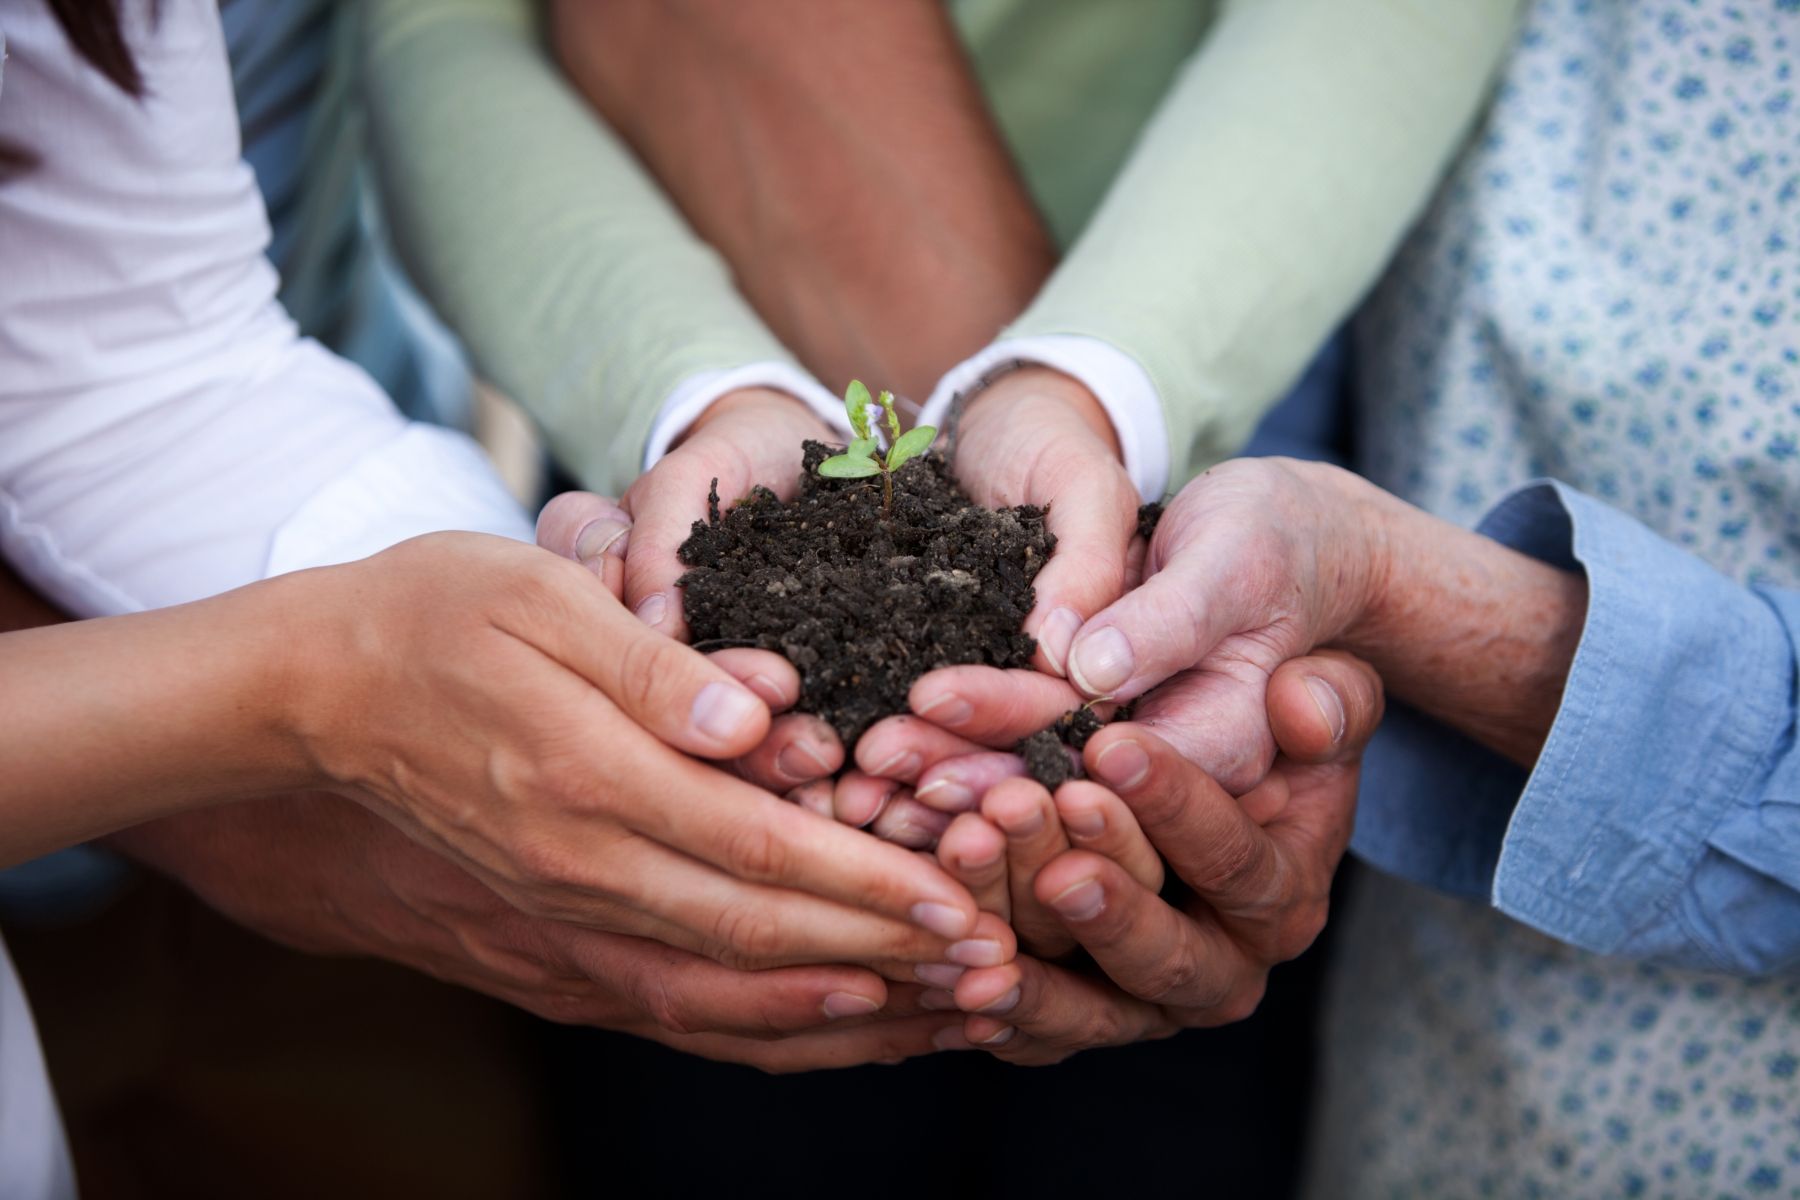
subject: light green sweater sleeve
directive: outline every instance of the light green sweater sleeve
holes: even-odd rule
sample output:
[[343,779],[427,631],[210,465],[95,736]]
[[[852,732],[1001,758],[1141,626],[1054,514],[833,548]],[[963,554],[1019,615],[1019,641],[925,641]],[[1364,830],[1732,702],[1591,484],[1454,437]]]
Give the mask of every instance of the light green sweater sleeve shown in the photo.
[[1317,348],[1367,290],[1423,206],[1485,97],[1491,75],[1509,45],[1519,0],[1234,0],[1223,12],[1159,109],[1103,203],[1044,290],[1006,335],[1078,334],[1105,340],[1143,365],[1161,398],[1169,436],[1171,480],[1176,484],[1241,448],[1262,415],[1290,387]]
[[531,0],[368,0],[362,79],[388,218],[404,260],[421,288],[465,341],[478,369],[537,418],[556,457],[588,486],[615,494],[637,475],[654,416],[682,379],[699,372],[793,359],[738,295],[722,260],[696,237],[611,131],[565,83],[540,44]]

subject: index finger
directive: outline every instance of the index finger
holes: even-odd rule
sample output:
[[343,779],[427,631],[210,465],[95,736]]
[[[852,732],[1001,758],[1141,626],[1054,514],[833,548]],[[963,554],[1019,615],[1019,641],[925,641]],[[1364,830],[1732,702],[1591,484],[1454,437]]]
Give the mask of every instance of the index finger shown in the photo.
[[660,759],[658,777],[670,784],[668,802],[633,805],[619,815],[626,823],[652,839],[697,857],[740,879],[792,889],[906,920],[949,940],[959,939],[972,928],[978,911],[971,895],[937,866],[907,850],[808,811],[659,745],[646,748]]
[[1207,902],[1227,911],[1254,908],[1272,899],[1280,887],[1281,863],[1274,841],[1244,811],[1242,806],[1210,777],[1141,725],[1112,725],[1096,734],[1083,753],[1089,775],[1105,783],[1131,808],[1142,829],[1177,874]]
[[1185,1024],[1225,1024],[1249,1015],[1261,993],[1264,973],[1214,920],[1181,912],[1138,884],[1117,864],[1086,851],[1070,850],[1038,874],[1037,895],[1061,916],[1069,932],[1115,984],[1129,994],[1149,1002],[1197,1011],[1186,1015]]
[[1018,740],[1051,726],[1060,716],[1086,702],[1066,681],[1032,670],[966,665],[935,669],[916,680],[909,691],[909,706],[918,716],[962,737],[992,748],[1010,749]]

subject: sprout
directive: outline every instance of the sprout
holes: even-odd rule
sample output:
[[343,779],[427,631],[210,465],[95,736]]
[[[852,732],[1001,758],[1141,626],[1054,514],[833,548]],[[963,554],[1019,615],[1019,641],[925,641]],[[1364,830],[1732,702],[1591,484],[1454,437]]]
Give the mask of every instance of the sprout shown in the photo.
[[855,437],[843,453],[824,460],[817,468],[820,475],[828,478],[851,479],[882,475],[884,516],[891,507],[891,476],[906,462],[925,453],[935,439],[936,429],[930,426],[920,426],[901,434],[892,393],[884,390],[880,394],[878,403],[885,416],[891,442],[884,460],[879,454],[872,411],[877,403],[861,381],[852,381],[844,394],[846,409]]

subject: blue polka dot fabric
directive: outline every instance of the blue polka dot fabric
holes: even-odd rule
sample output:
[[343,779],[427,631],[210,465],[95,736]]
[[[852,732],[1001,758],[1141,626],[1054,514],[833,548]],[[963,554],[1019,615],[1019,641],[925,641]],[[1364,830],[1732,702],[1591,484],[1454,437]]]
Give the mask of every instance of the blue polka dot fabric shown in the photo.
[[1363,469],[1373,479],[1441,515],[1471,524],[1503,492],[1534,476],[1561,478],[1628,512],[1740,580],[1794,581],[1800,544],[1800,231],[1800,1],[1545,0],[1532,6],[1487,120],[1426,220],[1409,242],[1357,325]]
[[[1376,482],[1442,516],[1471,525],[1502,495],[1535,476],[1557,477],[1617,507],[1741,581],[1800,587],[1800,52],[1800,0],[1538,0],[1529,9],[1490,113],[1357,324],[1359,466]],[[1742,980],[1591,956],[1474,905],[1383,876],[1370,876],[1340,919],[1309,1193],[1316,1197],[1800,1197],[1800,979]]]

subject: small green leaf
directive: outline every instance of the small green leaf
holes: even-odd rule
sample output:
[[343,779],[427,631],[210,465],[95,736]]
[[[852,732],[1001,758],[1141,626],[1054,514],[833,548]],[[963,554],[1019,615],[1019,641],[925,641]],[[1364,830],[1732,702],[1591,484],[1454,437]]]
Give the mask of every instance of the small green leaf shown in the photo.
[[930,447],[938,431],[932,426],[918,426],[898,438],[890,449],[887,458],[887,467],[890,472],[896,470],[907,461],[924,453]]
[[901,435],[899,424],[896,413],[893,393],[885,390],[880,393],[879,401],[886,415],[886,419],[890,434],[890,440],[897,441]]
[[871,435],[870,422],[868,408],[872,402],[870,392],[860,380],[852,380],[845,393],[845,406],[851,427],[858,439],[868,439]]
[[853,440],[844,453],[845,457],[872,459],[878,447],[874,438],[866,437]]
[[829,478],[860,478],[878,474],[881,470],[880,466],[872,459],[865,457],[855,457],[845,454],[829,458],[820,463],[817,469],[821,476]]

